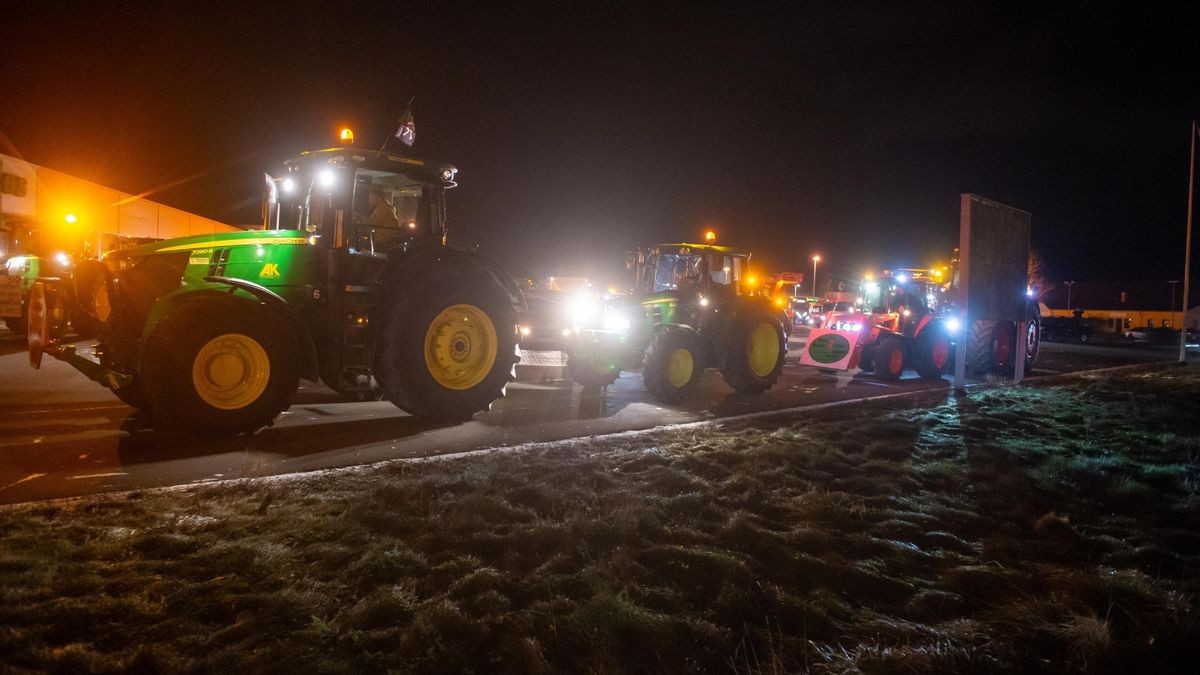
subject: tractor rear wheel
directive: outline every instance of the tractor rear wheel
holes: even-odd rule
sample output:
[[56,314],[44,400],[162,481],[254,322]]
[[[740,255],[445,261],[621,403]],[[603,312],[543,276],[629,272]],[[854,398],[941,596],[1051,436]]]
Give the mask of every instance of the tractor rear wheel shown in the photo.
[[722,370],[723,378],[729,386],[739,393],[757,393],[768,390],[777,382],[781,374],[786,352],[786,341],[783,328],[777,320],[769,316],[747,316],[735,321],[731,331],[728,354]]
[[376,348],[375,375],[383,390],[384,398],[417,417],[442,422],[468,421],[477,412],[488,410],[493,402],[504,395],[507,383],[515,378],[517,355],[517,314],[504,290],[488,277],[469,276],[455,279],[438,278],[422,289],[414,289],[388,309]]
[[[141,378],[155,427],[210,436],[229,436],[251,433],[272,422],[278,414],[288,407],[298,387],[297,350],[294,339],[275,322],[266,308],[248,303],[206,299],[186,302],[164,318],[149,339]],[[136,407],[140,396],[132,392],[127,402]]]
[[967,344],[967,366],[975,375],[984,376],[1004,371],[1012,361],[1014,326],[1011,322],[1003,322],[987,319],[972,322],[972,331]]
[[916,339],[914,346],[914,368],[923,379],[937,379],[942,377],[948,367],[950,359],[950,336],[940,324],[929,325]]
[[664,402],[677,403],[685,400],[700,380],[706,366],[703,341],[696,332],[688,328],[669,327],[655,335],[646,351],[643,363],[643,379],[647,391]]
[[903,373],[905,362],[904,346],[897,337],[887,336],[880,339],[874,351],[874,371],[879,378],[885,380],[897,380]]

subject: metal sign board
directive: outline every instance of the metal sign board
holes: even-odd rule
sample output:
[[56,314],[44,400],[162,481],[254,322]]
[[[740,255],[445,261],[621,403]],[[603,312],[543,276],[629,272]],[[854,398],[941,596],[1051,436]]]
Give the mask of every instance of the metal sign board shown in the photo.
[[858,349],[858,343],[861,335],[859,331],[843,331],[824,329],[815,329],[810,332],[809,338],[801,353],[799,362],[804,365],[842,370],[849,369]]
[[961,198],[960,231],[960,304],[964,299],[969,320],[1023,321],[1025,317],[1031,214],[972,194],[962,194]]

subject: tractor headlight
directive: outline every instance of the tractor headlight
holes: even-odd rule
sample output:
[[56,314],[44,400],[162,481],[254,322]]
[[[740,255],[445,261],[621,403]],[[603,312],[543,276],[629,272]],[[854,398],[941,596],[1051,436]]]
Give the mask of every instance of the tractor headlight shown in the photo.
[[58,252],[54,254],[54,260],[61,266],[70,266],[70,257],[64,252]]
[[950,317],[945,321],[945,325],[948,332],[952,334],[956,334],[961,328],[961,324],[960,320],[956,317]]

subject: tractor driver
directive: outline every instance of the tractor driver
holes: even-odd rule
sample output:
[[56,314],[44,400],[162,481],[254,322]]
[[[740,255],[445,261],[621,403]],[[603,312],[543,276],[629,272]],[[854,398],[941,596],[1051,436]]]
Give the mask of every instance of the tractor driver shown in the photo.
[[356,221],[360,224],[364,224],[379,228],[386,228],[399,229],[399,222],[394,207],[387,201],[384,191],[378,188],[372,188],[368,193],[368,208],[371,214],[365,218],[360,215],[356,215]]

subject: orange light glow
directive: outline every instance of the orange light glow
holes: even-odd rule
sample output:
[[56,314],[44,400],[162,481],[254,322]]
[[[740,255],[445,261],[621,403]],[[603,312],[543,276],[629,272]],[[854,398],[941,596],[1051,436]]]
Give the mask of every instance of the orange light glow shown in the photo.
[[346,127],[341,129],[339,136],[342,143],[347,144],[352,144],[354,141],[354,135],[353,131],[348,127]]
[[704,236],[707,243],[712,244],[716,242],[716,233],[712,230],[706,231]]
[[76,224],[78,220],[77,216],[73,213],[67,213],[64,219],[66,223],[71,224]]

